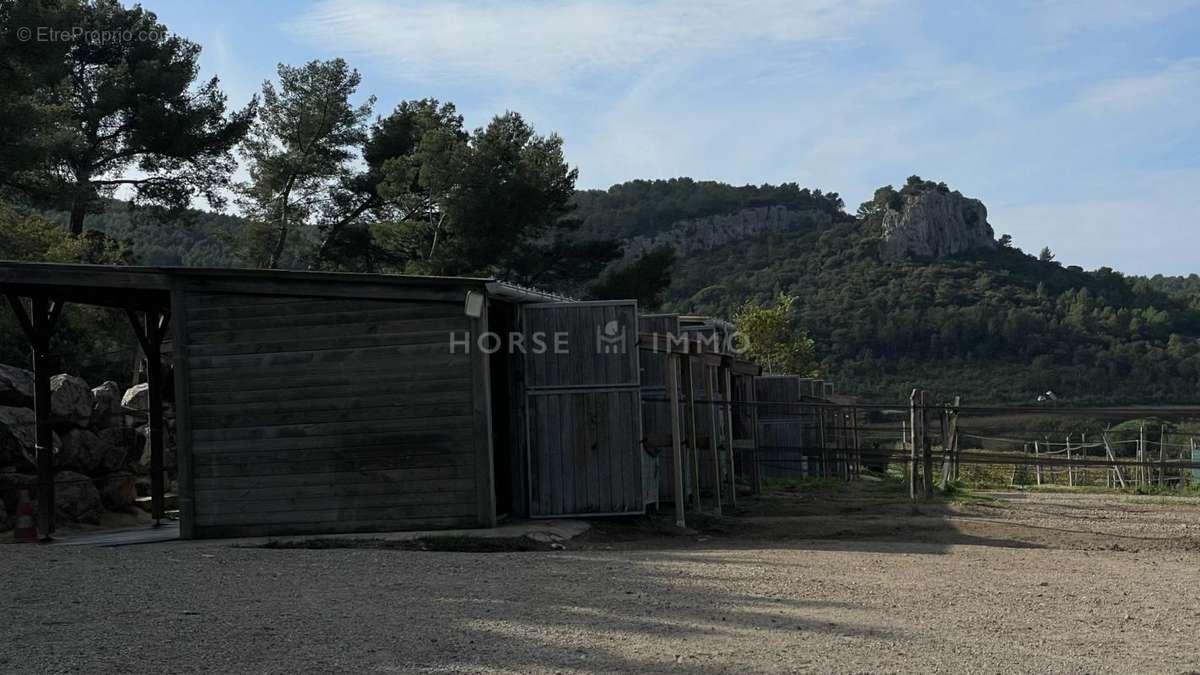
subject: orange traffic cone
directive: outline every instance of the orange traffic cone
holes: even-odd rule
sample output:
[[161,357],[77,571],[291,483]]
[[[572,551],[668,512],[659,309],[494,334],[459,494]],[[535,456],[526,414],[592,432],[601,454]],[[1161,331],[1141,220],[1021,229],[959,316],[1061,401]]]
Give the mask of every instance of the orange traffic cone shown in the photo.
[[19,502],[17,507],[14,534],[15,540],[19,542],[37,542],[37,530],[34,516],[35,510],[33,504],[29,499],[28,490],[22,489],[19,493]]

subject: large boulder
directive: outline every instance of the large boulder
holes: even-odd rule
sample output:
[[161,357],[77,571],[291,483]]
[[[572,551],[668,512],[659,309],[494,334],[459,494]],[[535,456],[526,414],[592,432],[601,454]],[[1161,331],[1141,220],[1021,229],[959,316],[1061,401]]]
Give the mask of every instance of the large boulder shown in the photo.
[[9,467],[20,470],[32,468],[34,459],[34,426],[35,418],[34,411],[27,408],[0,406],[0,468]]
[[90,426],[94,429],[105,429],[121,425],[124,415],[121,404],[122,395],[119,385],[112,381],[107,381],[92,390],[93,403]]
[[[133,468],[142,472],[147,471],[151,461],[151,449],[149,439],[149,425],[144,425],[136,429],[136,434],[140,437],[138,443],[139,449],[136,461],[131,463]],[[176,469],[177,464],[175,431],[168,421],[163,433],[163,442],[164,446],[163,455],[164,467],[170,470]]]
[[28,407],[32,409],[34,398],[34,381],[32,372],[16,367],[0,364],[0,406]]
[[145,412],[149,410],[148,389],[148,383],[141,383],[127,389],[122,398],[121,404],[124,409],[134,412]]
[[103,510],[103,505],[100,493],[89,476],[71,471],[60,471],[55,476],[55,507],[56,517],[66,521],[98,524]]
[[[35,471],[36,461],[35,412],[26,408],[0,407],[0,469]],[[62,442],[58,434],[52,432],[52,446],[57,454],[62,448]]]
[[[34,471],[36,466],[35,412],[29,408],[0,407],[0,470]],[[56,453],[62,450],[62,441],[57,433],[52,433],[52,445]]]
[[51,411],[56,421],[69,423],[79,427],[87,427],[91,419],[93,407],[93,398],[91,389],[83,379],[69,374],[60,374],[52,377],[50,382],[51,394]]
[[133,506],[138,495],[137,491],[136,480],[133,474],[126,472],[110,473],[97,481],[102,502],[107,509],[115,511],[123,510]]
[[91,475],[101,475],[121,468],[125,465],[126,449],[87,429],[73,429],[62,435],[62,450],[56,454],[55,461],[56,467],[72,469]]
[[125,456],[120,466],[124,467],[139,462],[142,456],[142,448],[145,440],[144,436],[140,434],[133,428],[121,426],[116,426],[100,430],[96,434],[104,441],[122,449]]

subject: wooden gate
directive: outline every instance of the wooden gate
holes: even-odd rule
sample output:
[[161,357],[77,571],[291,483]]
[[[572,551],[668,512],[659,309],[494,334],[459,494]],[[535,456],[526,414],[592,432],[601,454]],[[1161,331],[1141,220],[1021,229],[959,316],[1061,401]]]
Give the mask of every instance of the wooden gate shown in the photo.
[[521,322],[525,343],[525,394],[530,517],[643,513],[644,509],[643,468],[637,310],[635,301],[601,301],[523,305]]

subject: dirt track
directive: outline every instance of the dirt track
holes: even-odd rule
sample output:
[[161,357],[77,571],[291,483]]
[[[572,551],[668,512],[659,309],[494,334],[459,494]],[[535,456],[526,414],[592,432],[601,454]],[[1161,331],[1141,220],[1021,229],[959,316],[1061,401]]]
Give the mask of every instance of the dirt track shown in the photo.
[[651,524],[604,523],[562,552],[486,553],[357,550],[276,550],[233,548],[221,543],[177,543],[115,548],[1,546],[0,555],[11,571],[0,595],[7,617],[0,672],[145,670],[233,672],[356,671],[414,672],[783,671],[1197,672],[1200,658],[1200,506],[1193,500],[1085,495],[1020,494],[917,509],[871,489],[852,495],[785,494],[745,504],[739,519],[698,520],[702,532],[667,536]]

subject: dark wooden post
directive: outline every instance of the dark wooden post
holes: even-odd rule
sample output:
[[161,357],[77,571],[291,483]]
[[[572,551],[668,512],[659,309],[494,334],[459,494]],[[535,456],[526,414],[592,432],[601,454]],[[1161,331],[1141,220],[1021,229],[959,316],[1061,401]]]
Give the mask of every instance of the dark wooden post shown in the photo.
[[712,453],[714,475],[713,486],[713,491],[716,515],[722,515],[721,482],[721,466],[717,441],[718,433],[718,405],[716,401],[713,384],[714,369],[709,366],[706,361],[701,360],[701,364],[703,376],[704,395],[708,403],[710,427],[709,431],[710,437],[710,446]]
[[151,510],[156,526],[160,525],[164,516],[165,504],[165,473],[164,460],[161,345],[170,316],[167,312],[149,311],[140,316],[132,310],[126,310],[144,352],[147,378],[148,413],[148,441],[150,446]]
[[688,470],[691,475],[691,483],[693,506],[696,512],[701,512],[699,448],[696,420],[695,396],[691,358],[685,353],[677,356],[681,368],[684,408],[685,435],[687,440],[687,454]]
[[736,495],[737,491],[736,476],[736,455],[734,439],[733,422],[734,409],[733,404],[732,371],[728,366],[722,366],[718,372],[723,372],[723,377],[725,425],[729,463],[729,503],[736,511]]
[[922,390],[920,398],[922,425],[923,471],[923,492],[926,499],[932,498],[933,480],[933,467],[931,438],[929,433],[930,417],[926,392]]
[[666,384],[668,392],[670,411],[672,446],[673,456],[673,473],[674,503],[677,527],[685,527],[683,465],[684,460],[681,441],[680,417],[679,412],[679,383],[678,370],[680,362],[679,355],[670,352],[667,357],[666,372]]
[[940,412],[939,418],[940,422],[943,451],[942,464],[942,470],[940,482],[940,489],[945,490],[949,481],[951,480],[952,450],[950,435],[948,430],[949,418],[948,406],[943,406]]
[[30,311],[26,311],[23,301],[15,295],[9,294],[8,300],[30,344],[34,382],[35,424],[35,447],[37,475],[37,526],[40,539],[48,541],[54,531],[55,496],[50,376],[49,341],[63,304],[59,301],[51,301],[44,297],[31,297],[30,302]]
[[918,497],[918,446],[920,430],[923,425],[919,424],[920,420],[918,409],[920,395],[918,389],[914,389],[910,397],[910,460],[908,464],[910,499],[915,501]]
[[813,409],[817,424],[817,436],[819,451],[820,470],[818,475],[823,478],[830,478],[825,420],[826,414],[824,410],[819,403],[814,403]]
[[754,382],[754,377],[750,376],[746,378],[746,401],[751,410],[751,421],[753,442],[752,459],[752,479],[753,491],[755,495],[761,494],[762,488],[762,479],[759,452],[760,441],[759,418],[759,407],[756,388]]

